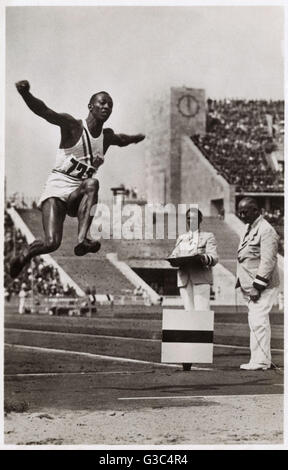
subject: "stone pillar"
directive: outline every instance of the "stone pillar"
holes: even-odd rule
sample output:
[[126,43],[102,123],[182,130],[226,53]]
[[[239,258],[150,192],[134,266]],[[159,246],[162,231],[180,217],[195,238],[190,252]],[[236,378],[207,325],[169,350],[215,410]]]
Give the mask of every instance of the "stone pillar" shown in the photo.
[[171,203],[177,204],[182,202],[181,199],[181,136],[186,135],[190,137],[195,134],[204,134],[206,125],[205,96],[204,90],[182,87],[171,88],[170,92],[153,98],[149,102],[146,117],[146,131],[147,135],[145,157],[147,191],[146,195],[148,202]]
[[182,87],[183,88],[171,88],[171,137],[170,160],[170,184],[168,188],[168,201],[176,204],[188,201],[181,201],[181,138],[184,134],[190,137],[196,134],[205,135],[206,127],[205,90]]
[[147,136],[145,140],[145,162],[146,184],[146,198],[148,203],[158,203],[165,204],[167,199],[167,186],[169,177],[170,145],[170,110],[169,93],[154,97],[149,100],[146,113],[146,123],[145,127]]

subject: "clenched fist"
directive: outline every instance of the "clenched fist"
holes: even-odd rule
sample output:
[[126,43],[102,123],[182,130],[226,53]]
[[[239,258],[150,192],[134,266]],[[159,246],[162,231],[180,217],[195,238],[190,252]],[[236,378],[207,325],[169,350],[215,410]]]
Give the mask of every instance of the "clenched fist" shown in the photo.
[[144,140],[146,136],[143,134],[137,134],[135,137],[135,143],[138,143]]
[[15,85],[17,89],[17,91],[21,94],[22,94],[29,91],[30,89],[30,85],[28,81],[27,80],[24,80],[17,82]]

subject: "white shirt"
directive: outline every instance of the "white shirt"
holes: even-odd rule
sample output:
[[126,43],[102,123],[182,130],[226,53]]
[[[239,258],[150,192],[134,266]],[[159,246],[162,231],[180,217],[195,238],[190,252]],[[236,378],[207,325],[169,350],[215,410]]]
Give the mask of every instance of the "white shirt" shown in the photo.
[[198,229],[193,232],[190,230],[188,231],[186,236],[184,240],[179,244],[179,248],[180,252],[184,252],[188,255],[192,255],[197,253],[197,250],[199,238],[199,229]]

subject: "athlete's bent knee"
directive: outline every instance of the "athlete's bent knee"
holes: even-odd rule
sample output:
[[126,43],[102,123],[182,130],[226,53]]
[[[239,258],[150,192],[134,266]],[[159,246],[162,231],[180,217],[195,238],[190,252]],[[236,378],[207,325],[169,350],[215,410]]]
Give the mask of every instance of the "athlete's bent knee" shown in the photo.
[[90,178],[89,178],[85,180],[84,185],[85,191],[90,192],[94,192],[94,193],[98,192],[99,188],[99,183],[98,179]]
[[48,251],[51,252],[56,251],[59,247],[61,243],[61,239],[58,237],[52,236],[47,238],[46,239],[46,244],[45,242]]

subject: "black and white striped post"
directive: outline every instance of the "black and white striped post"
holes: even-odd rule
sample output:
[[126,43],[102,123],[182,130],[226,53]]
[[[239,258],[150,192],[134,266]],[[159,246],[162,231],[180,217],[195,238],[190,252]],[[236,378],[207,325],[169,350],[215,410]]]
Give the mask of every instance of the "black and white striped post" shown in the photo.
[[163,303],[162,334],[161,363],[213,363],[213,344],[214,322],[214,311],[186,311],[182,305],[179,305],[179,299],[165,299]]

